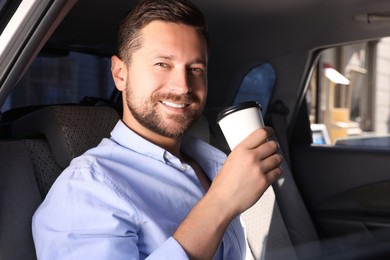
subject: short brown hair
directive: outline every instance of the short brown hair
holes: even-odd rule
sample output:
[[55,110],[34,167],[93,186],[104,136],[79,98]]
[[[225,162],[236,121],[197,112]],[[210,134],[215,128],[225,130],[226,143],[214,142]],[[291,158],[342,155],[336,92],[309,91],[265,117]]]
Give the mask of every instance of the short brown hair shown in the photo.
[[120,24],[119,29],[117,42],[118,56],[127,63],[130,63],[131,59],[131,53],[132,53],[141,47],[140,32],[146,25],[153,21],[159,20],[160,21],[178,23],[194,27],[203,35],[208,46],[208,31],[206,22],[204,16],[197,6],[191,2],[186,0],[140,0],[136,6],[127,14]]

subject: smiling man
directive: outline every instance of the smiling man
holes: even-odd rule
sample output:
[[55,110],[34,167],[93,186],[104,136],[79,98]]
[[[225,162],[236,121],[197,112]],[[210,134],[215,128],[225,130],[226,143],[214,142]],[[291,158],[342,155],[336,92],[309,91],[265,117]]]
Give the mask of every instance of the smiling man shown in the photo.
[[207,29],[202,13],[190,2],[183,0],[142,0],[124,19],[119,29],[118,55],[112,57],[112,74],[116,85],[123,95],[123,116],[111,133],[111,138],[103,140],[99,145],[72,161],[70,166],[61,174],[34,216],[33,223],[33,233],[38,259],[244,259],[247,253],[245,235],[239,218],[240,214],[254,204],[281,173],[281,157],[277,154],[278,146],[275,141],[266,141],[272,136],[272,129],[266,128],[255,131],[233,150],[228,158],[220,151],[185,133],[202,113],[207,95],[208,40]]
[[112,68],[114,80],[117,87],[124,95],[124,113],[123,120],[132,130],[158,144],[162,141],[171,143],[176,145],[174,153],[179,153],[179,146],[180,142],[176,142],[193,123],[198,119],[205,104],[207,89],[206,69],[207,63],[207,43],[203,36],[194,28],[186,25],[159,21],[151,21],[141,32],[140,41],[141,47],[131,55],[131,61],[122,60],[114,55],[112,59]]

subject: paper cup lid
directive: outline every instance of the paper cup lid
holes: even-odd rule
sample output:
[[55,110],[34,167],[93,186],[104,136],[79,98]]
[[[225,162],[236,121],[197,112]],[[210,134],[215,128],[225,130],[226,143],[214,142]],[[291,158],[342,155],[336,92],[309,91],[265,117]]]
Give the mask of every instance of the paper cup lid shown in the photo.
[[228,115],[237,111],[253,107],[257,107],[261,110],[262,108],[260,104],[258,102],[254,101],[249,101],[241,103],[240,103],[226,108],[218,113],[217,118],[217,124],[221,120]]

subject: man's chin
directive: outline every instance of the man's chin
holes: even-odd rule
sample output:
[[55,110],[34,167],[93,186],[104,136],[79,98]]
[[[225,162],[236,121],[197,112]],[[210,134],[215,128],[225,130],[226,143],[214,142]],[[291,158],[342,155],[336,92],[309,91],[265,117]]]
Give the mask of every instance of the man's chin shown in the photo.
[[156,116],[156,114],[152,114],[142,117],[135,117],[140,124],[154,132],[162,136],[170,138],[180,138],[183,134],[187,132],[191,126],[195,123],[198,117],[193,114],[189,114],[185,116],[183,115],[174,115]]
[[165,136],[174,138],[178,138],[182,136],[183,136],[184,133],[188,131],[189,127],[186,125],[168,125],[164,128]]

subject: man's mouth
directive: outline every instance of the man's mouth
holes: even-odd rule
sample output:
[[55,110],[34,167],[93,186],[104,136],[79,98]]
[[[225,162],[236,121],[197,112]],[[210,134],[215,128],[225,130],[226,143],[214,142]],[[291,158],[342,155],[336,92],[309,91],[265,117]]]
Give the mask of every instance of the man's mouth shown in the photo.
[[187,104],[179,103],[175,103],[167,101],[161,100],[160,102],[165,105],[173,108],[179,108],[177,109],[183,108],[189,105]]

